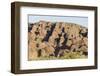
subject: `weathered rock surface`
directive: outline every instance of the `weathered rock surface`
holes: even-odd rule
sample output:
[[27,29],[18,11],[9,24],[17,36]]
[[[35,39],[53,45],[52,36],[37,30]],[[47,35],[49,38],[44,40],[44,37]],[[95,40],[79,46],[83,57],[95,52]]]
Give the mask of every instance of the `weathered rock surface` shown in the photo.
[[28,34],[28,46],[29,56],[29,60],[33,60],[39,57],[50,57],[48,56],[60,57],[64,56],[66,52],[81,52],[83,56],[84,55],[87,56],[88,54],[88,29],[85,27],[83,27],[77,24],[64,22],[56,22],[56,23],[44,21],[41,21],[36,23],[30,24],[29,23]]

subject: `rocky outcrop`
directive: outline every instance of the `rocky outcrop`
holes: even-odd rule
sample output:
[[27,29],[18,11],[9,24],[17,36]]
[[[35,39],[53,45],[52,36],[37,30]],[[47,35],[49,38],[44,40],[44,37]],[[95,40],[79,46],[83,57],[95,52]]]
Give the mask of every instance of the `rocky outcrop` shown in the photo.
[[88,54],[88,29],[85,27],[83,27],[77,24],[64,22],[54,22],[56,23],[44,21],[41,21],[36,23],[30,24],[29,23],[28,34],[28,46],[29,56],[29,60],[33,60],[38,58],[41,57],[48,57],[50,56],[59,57],[59,58],[67,54],[64,53],[73,52],[78,52],[85,56],[89,55]]

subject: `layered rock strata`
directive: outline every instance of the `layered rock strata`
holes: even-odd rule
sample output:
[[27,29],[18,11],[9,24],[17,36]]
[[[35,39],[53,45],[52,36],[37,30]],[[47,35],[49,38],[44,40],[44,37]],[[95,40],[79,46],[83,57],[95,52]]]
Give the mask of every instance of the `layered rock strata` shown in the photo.
[[88,30],[87,28],[77,24],[64,22],[53,22],[43,21],[39,21],[39,22],[31,24],[29,24],[28,31],[28,51],[29,53],[28,58],[29,60],[33,60],[38,58],[43,57],[43,58],[52,56],[56,58],[58,58],[62,57],[66,55],[66,53],[74,52],[78,52],[82,55],[87,56],[88,54]]

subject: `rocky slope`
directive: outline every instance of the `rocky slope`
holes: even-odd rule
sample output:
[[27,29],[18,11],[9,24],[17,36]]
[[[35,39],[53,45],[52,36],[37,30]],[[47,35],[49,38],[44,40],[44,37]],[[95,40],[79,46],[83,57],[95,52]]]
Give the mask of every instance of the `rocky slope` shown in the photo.
[[39,21],[39,22],[31,24],[29,24],[28,31],[28,51],[29,53],[28,58],[29,60],[40,59],[58,59],[62,58],[63,60],[63,58],[67,59],[78,58],[83,58],[88,56],[88,50],[87,52],[88,46],[88,29],[85,27],[83,27],[77,24],[64,22],[56,22],[52,23],[54,22],[43,21]]

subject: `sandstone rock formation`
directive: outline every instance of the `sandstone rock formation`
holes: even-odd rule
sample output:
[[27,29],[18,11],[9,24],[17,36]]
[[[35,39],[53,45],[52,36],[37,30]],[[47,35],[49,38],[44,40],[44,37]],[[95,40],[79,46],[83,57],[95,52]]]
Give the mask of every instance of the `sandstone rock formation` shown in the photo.
[[28,31],[28,50],[29,54],[28,58],[29,60],[33,60],[39,58],[39,57],[43,57],[43,58],[52,56],[56,58],[59,58],[64,56],[65,58],[67,54],[68,53],[73,52],[77,52],[81,54],[83,57],[83,55],[86,56],[88,55],[88,29],[85,27],[81,26],[77,24],[64,22],[53,22],[43,21],[39,21],[39,22],[31,24],[29,24]]

